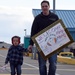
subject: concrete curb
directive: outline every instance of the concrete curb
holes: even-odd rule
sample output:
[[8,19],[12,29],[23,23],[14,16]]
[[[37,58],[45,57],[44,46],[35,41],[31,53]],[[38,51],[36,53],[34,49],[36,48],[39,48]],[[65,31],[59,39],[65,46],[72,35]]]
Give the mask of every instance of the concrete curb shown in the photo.
[[0,50],[8,50],[8,48],[0,48]]

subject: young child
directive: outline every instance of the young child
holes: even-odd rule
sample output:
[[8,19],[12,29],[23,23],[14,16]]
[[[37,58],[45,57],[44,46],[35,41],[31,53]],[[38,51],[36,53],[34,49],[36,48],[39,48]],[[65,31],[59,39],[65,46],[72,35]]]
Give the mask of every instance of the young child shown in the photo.
[[[9,60],[11,72],[11,75],[15,75],[15,72],[18,74],[16,75],[21,75],[21,67],[23,63],[23,52],[26,51],[23,47],[19,45],[20,43],[20,37],[18,36],[13,36],[11,40],[12,42],[12,44],[8,51],[7,58],[6,56],[5,64],[7,64]],[[15,71],[15,70],[16,70],[16,71]]]

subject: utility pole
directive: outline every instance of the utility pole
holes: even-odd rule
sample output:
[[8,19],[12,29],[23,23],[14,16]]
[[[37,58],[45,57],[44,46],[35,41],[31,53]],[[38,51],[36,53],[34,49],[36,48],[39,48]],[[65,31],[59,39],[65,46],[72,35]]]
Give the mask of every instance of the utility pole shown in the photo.
[[25,37],[26,35],[26,29],[24,29],[25,33]]
[[53,0],[53,13],[55,13],[55,0]]

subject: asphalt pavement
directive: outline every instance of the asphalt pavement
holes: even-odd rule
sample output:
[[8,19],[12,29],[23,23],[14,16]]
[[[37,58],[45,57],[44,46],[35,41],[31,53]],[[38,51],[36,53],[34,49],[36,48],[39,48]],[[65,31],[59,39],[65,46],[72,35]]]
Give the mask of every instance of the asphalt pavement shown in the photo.
[[[31,57],[28,57],[24,56],[24,61],[22,67],[22,75],[39,75],[38,61],[39,60],[35,59],[37,60],[31,59]],[[61,63],[57,63],[57,66],[56,75],[75,75],[75,65],[70,65]],[[5,59],[7,54],[7,50],[0,50],[0,67],[4,65]],[[10,75],[10,68],[9,63],[8,65],[4,71],[1,71],[1,68],[0,71],[0,75]],[[48,69],[48,65],[49,65],[47,61],[47,67]]]

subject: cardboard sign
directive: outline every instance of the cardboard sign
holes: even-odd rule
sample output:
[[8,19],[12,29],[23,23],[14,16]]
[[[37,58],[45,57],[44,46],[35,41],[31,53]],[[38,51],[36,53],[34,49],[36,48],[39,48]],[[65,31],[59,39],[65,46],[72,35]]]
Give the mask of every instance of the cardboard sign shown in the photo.
[[71,36],[69,32],[65,26],[62,20],[61,19],[57,21],[47,27],[46,28],[42,30],[38,33],[32,37],[32,39],[36,46],[38,50],[42,56],[45,60],[51,56],[52,55],[56,53],[58,51],[63,49],[61,48],[63,48],[70,44],[74,42],[74,41]]

